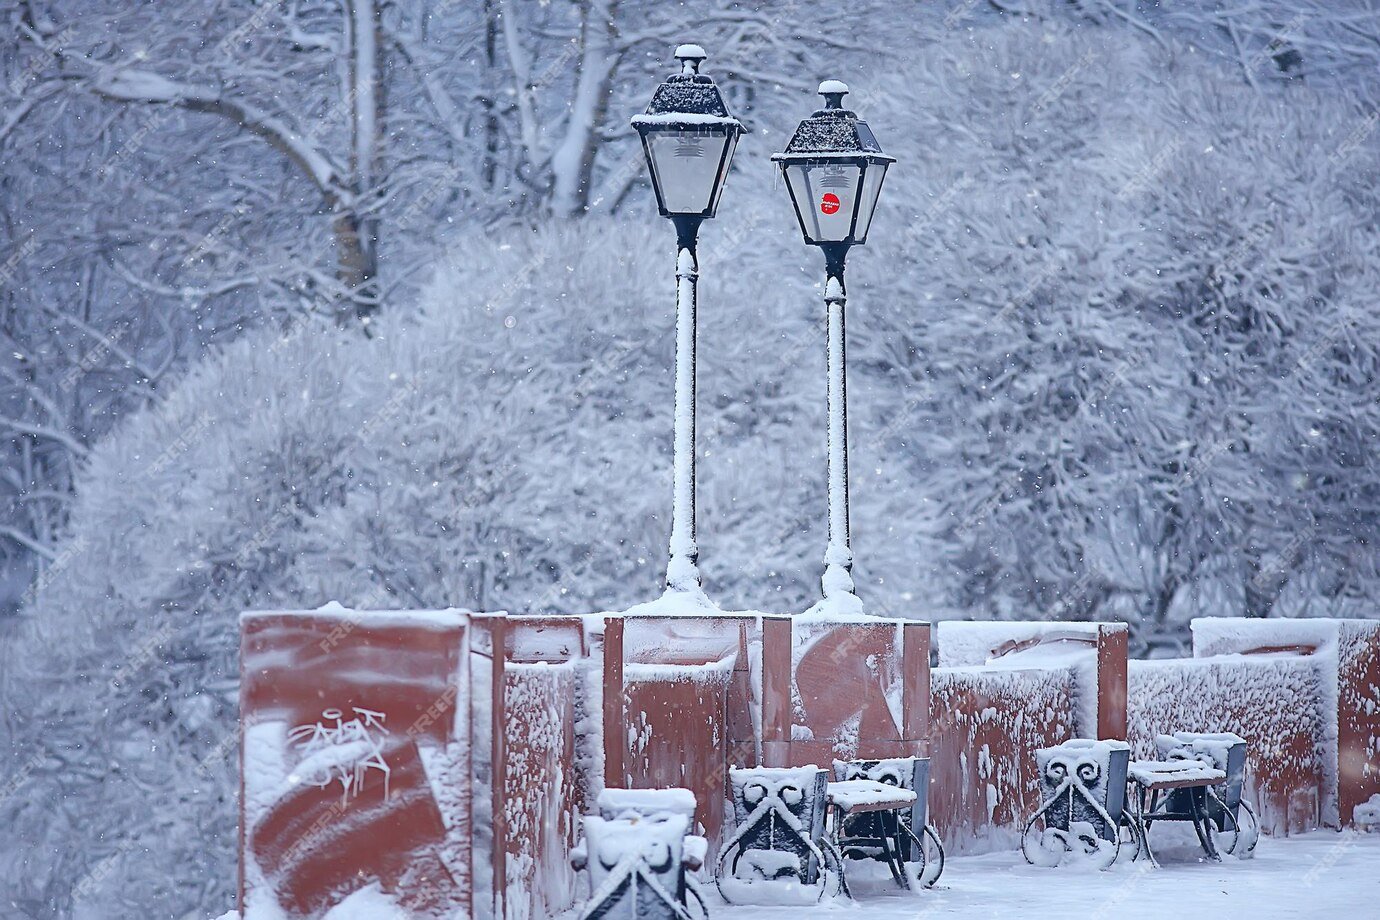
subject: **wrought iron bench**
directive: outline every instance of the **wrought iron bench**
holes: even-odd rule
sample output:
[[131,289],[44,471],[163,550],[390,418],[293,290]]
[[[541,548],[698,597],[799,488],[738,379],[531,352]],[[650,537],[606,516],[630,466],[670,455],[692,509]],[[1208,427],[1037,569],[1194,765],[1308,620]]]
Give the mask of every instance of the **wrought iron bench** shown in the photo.
[[[1135,847],[1133,860],[1143,855],[1154,865],[1159,865],[1149,845],[1148,830],[1157,821],[1191,822],[1206,855],[1217,861],[1222,851],[1249,859],[1258,839],[1258,824],[1251,806],[1242,799],[1247,741],[1233,734],[1178,733],[1156,737],[1158,760],[1129,761],[1129,746],[1123,742],[1076,739],[1037,753],[1043,803],[1027,825],[1020,845],[1028,863],[1057,866],[1067,853],[1082,851],[1106,870],[1117,859],[1126,835]],[[1043,819],[1044,830],[1036,836],[1035,825]]]
[[[1138,826],[1126,814],[1126,787],[1130,748],[1125,742],[1073,739],[1057,746],[1037,751],[1036,758],[1040,779],[1042,804],[1026,825],[1021,838],[1022,854],[1031,865],[1057,866],[1072,854],[1086,857],[1101,869],[1109,869],[1121,853],[1123,828],[1128,828],[1139,854],[1141,840]],[[1045,827],[1037,834],[1035,825],[1042,821]]]
[[[927,805],[929,778],[929,758],[909,757],[871,760],[834,761],[835,783],[830,783],[830,801],[835,813],[833,826],[835,843],[844,859],[876,859],[887,863],[898,885],[903,888],[932,887],[942,873],[944,864],[943,848],[937,833],[927,822]],[[848,803],[846,798],[835,794],[841,783],[862,781],[876,783],[912,794],[905,801],[887,802],[884,796],[873,800],[870,804]]]
[[690,873],[702,867],[707,847],[706,838],[690,834],[696,803],[693,793],[683,789],[639,790],[606,789],[598,796],[599,815],[584,817],[585,840],[572,853],[572,866],[589,874],[592,894],[579,916],[583,920],[606,918],[637,918],[641,920],[706,920],[708,914],[703,897]]
[[816,766],[797,768],[730,769],[729,778],[736,825],[720,855],[716,879],[721,895],[730,902],[752,899],[759,890],[772,901],[791,900],[797,893],[818,900],[842,890],[841,858],[825,832],[828,774]]
[[1243,799],[1247,742],[1233,733],[1179,733],[1157,736],[1155,743],[1160,760],[1132,762],[1129,773],[1135,791],[1132,819],[1138,823],[1148,858],[1155,860],[1148,843],[1148,828],[1157,821],[1184,821],[1192,823],[1205,854],[1217,861],[1223,851],[1243,859],[1251,857],[1258,841],[1259,826],[1251,805]]

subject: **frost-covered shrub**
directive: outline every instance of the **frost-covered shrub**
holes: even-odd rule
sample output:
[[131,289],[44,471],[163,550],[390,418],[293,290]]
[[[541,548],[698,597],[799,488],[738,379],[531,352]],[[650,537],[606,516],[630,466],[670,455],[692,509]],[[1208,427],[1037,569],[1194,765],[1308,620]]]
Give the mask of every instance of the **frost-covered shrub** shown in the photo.
[[[931,31],[921,48],[839,61],[856,105],[900,162],[889,177],[871,241],[849,264],[856,581],[872,609],[900,614],[1128,618],[1142,645],[1194,614],[1361,612],[1377,590],[1373,473],[1367,466],[1380,421],[1374,397],[1377,269],[1375,125],[1343,99],[1297,85],[1250,91],[1233,70],[1180,47],[1171,55],[1139,32],[1013,24]],[[668,528],[672,323],[670,228],[643,211],[539,234],[510,231],[468,238],[416,309],[387,310],[371,339],[323,327],[250,335],[196,369],[154,409],[132,418],[92,453],[81,483],[68,543],[0,663],[0,774],[21,779],[0,801],[0,879],[23,915],[65,914],[72,901],[106,900],[101,915],[172,915],[227,902],[234,880],[236,612],[247,607],[454,605],[529,612],[618,608],[659,589]],[[805,250],[766,159],[815,100],[802,91],[800,107],[745,138],[719,217],[702,232],[701,551],[708,589],[727,606],[800,611],[814,598],[823,544],[823,352],[818,253]]]
[[[147,906],[221,902],[233,879],[237,611],[249,607],[300,607],[338,598],[360,608],[457,606],[578,612],[626,606],[659,590],[664,565],[670,465],[673,245],[647,245],[645,227],[606,224],[493,244],[476,238],[453,267],[444,267],[419,316],[383,320],[370,340],[326,325],[247,337],[195,371],[156,410],[136,416],[100,448],[84,482],[69,555],[46,587],[2,666],[5,707],[25,720],[8,731],[23,759],[43,750],[20,794],[0,803],[26,865],[0,866],[34,907],[52,897],[63,911],[68,891],[39,889],[52,876],[69,886],[108,855],[114,855],[95,890]],[[822,499],[803,484],[817,472],[814,427],[791,415],[813,388],[795,363],[776,365],[771,341],[741,333],[743,324],[806,340],[805,296],[797,318],[780,315],[768,272],[724,272],[712,233],[705,232],[702,297],[706,463],[704,571],[767,585],[774,560],[815,556],[803,527],[758,554],[752,537]],[[186,872],[131,884],[150,862],[172,858]],[[71,810],[58,797],[67,786]]]
[[[866,373],[857,459],[863,500],[892,503],[858,516],[864,565],[876,565],[877,526],[905,547],[912,572],[935,565],[937,591],[906,583],[916,597],[981,616],[1127,619],[1140,650],[1158,635],[1175,635],[1190,616],[1219,611],[1235,615],[1370,614],[1378,577],[1374,552],[1376,477],[1365,472],[1367,448],[1380,432],[1374,389],[1379,318],[1371,296],[1380,270],[1380,244],[1371,229],[1376,206],[1376,117],[1345,99],[1297,85],[1261,94],[1184,47],[1169,59],[1151,42],[1014,30],[929,46],[899,96],[910,116],[897,126],[873,116],[883,140],[918,159],[898,165],[892,195],[915,169],[923,195],[882,216],[866,257],[897,272],[885,285],[891,308],[877,310],[866,291],[851,324],[855,373]],[[906,568],[890,560],[881,574],[891,586]]]

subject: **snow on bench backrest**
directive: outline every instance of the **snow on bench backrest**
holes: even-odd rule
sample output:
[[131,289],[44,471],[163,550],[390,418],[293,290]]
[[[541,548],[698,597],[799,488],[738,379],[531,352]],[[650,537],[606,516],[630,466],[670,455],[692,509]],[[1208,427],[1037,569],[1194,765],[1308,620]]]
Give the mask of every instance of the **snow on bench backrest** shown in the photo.
[[[824,832],[828,772],[811,764],[799,767],[738,769],[730,770],[730,787],[735,817],[733,833],[728,842],[726,874],[736,878],[753,878],[753,868],[761,869],[767,866],[754,862],[754,853],[774,853],[778,858],[768,865],[772,872],[787,867],[806,885],[814,884],[821,867],[817,842]],[[745,876],[741,870],[745,859],[749,870]]]
[[[1088,823],[1101,839],[1115,841],[1121,815],[1125,804],[1126,782],[1130,748],[1125,741],[1076,738],[1035,752],[1035,761],[1041,785],[1041,798],[1046,825],[1070,830],[1074,822]],[[1075,794],[1067,796],[1070,787]]]
[[588,871],[591,887],[590,897],[579,915],[582,920],[618,917],[635,917],[650,920],[679,920],[685,916],[684,853],[691,819],[687,815],[664,813],[651,820],[613,819],[587,815],[583,820]]

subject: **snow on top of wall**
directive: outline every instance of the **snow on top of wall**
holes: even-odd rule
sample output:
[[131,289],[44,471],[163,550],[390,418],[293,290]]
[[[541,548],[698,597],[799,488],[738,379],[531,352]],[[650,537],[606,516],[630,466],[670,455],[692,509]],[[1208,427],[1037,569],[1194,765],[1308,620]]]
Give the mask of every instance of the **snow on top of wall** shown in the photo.
[[795,620],[806,620],[816,622],[874,622],[883,618],[866,613],[861,601],[852,593],[836,593],[830,596],[822,598],[805,611],[795,616]]
[[[581,656],[580,640],[583,636],[577,637],[573,629],[565,628],[522,628],[511,630],[508,637],[510,661],[514,663],[565,663]],[[518,625],[522,620],[514,620]]]
[[731,656],[726,658],[699,664],[650,663],[626,662],[624,672],[626,682],[662,682],[691,681],[705,683],[722,683],[728,679],[736,664],[736,656]]
[[[947,620],[936,623],[936,642],[941,666],[959,666],[988,665],[1004,644],[1010,643],[1018,645],[1032,643],[1031,648],[1039,647],[1034,643],[1048,644],[1059,639],[1079,640],[1095,643],[1100,626],[1125,628],[1124,624],[1107,624],[1076,622],[1030,621],[955,621]],[[1071,647],[1074,642],[1069,642],[1064,647]]]
[[705,593],[701,588],[697,587],[691,590],[666,589],[662,595],[654,600],[638,604],[621,611],[621,615],[626,617],[647,616],[704,616],[708,614],[718,614],[724,612]]
[[425,610],[357,610],[346,607],[334,600],[316,609],[298,610],[255,610],[245,611],[240,614],[240,623],[244,624],[257,619],[295,617],[352,621],[362,626],[411,626],[425,628],[453,628],[467,625],[472,611],[456,608]]
[[984,662],[985,667],[994,669],[1069,668],[1090,665],[1097,649],[1076,637],[1049,638],[1027,648],[1017,649]]
[[752,614],[732,616],[717,611],[711,614],[625,617],[623,647],[625,659],[630,665],[663,663],[689,665],[711,662],[717,667],[732,668],[741,647],[741,625],[744,621],[757,622]]
[[1318,653],[1335,655],[1341,621],[1328,619],[1276,619],[1214,618],[1197,618],[1191,621],[1194,655],[1198,657],[1248,652],[1264,648],[1287,649],[1295,646],[1315,648]]

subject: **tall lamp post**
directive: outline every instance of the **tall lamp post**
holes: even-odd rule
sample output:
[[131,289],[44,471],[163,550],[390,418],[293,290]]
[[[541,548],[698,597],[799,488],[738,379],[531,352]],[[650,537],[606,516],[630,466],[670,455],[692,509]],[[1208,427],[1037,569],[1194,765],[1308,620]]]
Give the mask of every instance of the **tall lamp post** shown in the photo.
[[697,298],[698,267],[696,249],[699,224],[715,215],[742,125],[730,115],[712,78],[698,71],[707,54],[699,45],[683,44],[674,50],[682,69],[658,86],[645,113],[631,119],[640,136],[660,214],[671,219],[677,235],[677,299],[672,533],[666,583],[669,590],[699,591],[701,583],[696,536],[695,418]]
[[825,608],[838,613],[862,613],[862,604],[854,590],[849,515],[844,268],[849,248],[865,243],[887,169],[895,159],[883,153],[869,127],[841,103],[849,88],[838,80],[827,80],[818,87],[826,105],[799,124],[785,151],[771,157],[780,167],[806,243],[820,247],[825,257],[826,279],[828,406],[828,538],[822,587]]

